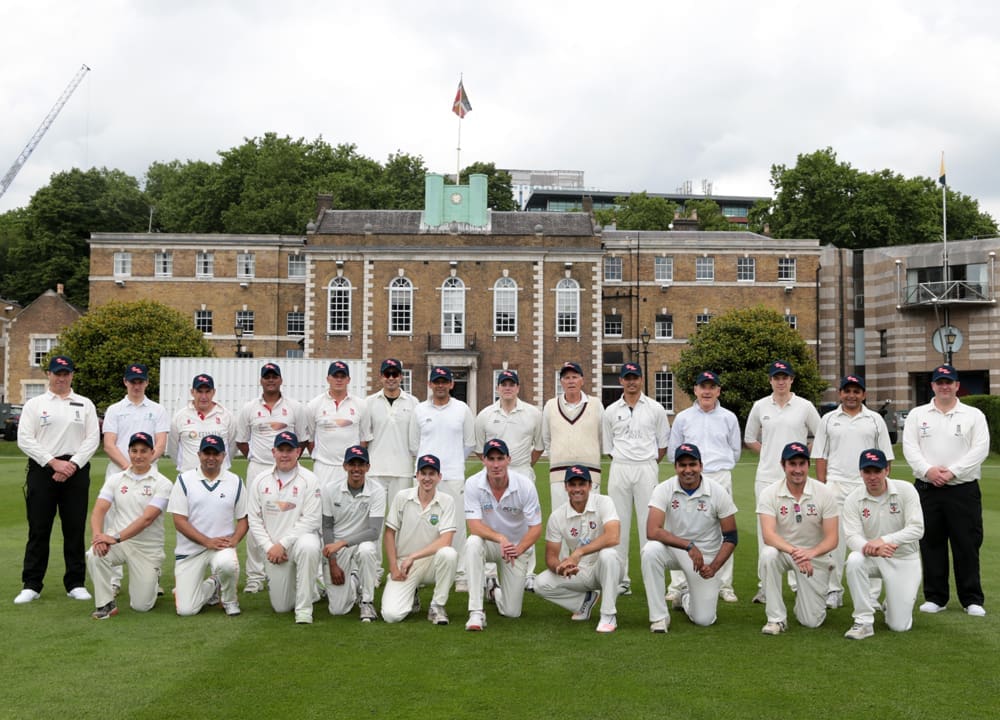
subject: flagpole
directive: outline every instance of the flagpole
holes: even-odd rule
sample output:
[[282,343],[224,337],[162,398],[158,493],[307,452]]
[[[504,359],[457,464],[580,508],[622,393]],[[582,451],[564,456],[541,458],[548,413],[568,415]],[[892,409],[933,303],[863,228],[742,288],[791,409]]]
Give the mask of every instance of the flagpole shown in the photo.
[[941,333],[940,341],[944,351],[943,356],[946,363],[951,364],[951,347],[947,340],[947,335],[950,331],[950,305],[948,301],[951,296],[949,262],[947,240],[947,225],[946,202],[947,183],[944,159],[944,151],[942,151],[939,179],[942,187],[942,218],[943,252],[944,306],[944,329]]
[[[456,185],[460,185],[460,164],[461,142],[461,134],[462,114],[457,112],[458,116],[457,145],[456,152]],[[460,72],[460,78],[459,87],[463,88],[463,74]]]

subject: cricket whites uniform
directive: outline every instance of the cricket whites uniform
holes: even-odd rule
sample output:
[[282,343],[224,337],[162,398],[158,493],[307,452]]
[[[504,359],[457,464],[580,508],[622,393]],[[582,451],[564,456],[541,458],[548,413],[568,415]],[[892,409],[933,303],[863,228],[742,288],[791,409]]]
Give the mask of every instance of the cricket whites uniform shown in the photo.
[[209,435],[217,435],[222,439],[227,449],[222,470],[230,467],[233,455],[235,428],[235,419],[232,413],[219,403],[214,403],[208,414],[203,414],[195,409],[192,401],[187,406],[181,409],[174,415],[168,440],[168,453],[173,456],[179,473],[193,470],[199,467],[198,452],[202,438]]
[[580,402],[572,405],[566,402],[561,395],[546,402],[542,415],[542,438],[550,463],[549,477],[551,506],[553,510],[569,500],[564,484],[565,469],[573,465],[583,465],[590,471],[592,479],[591,494],[599,494],[601,477],[601,441],[603,408],[598,400],[583,394]]
[[[102,429],[104,433],[116,433],[116,447],[127,459],[128,455],[128,442],[132,435],[138,432],[144,432],[154,438],[160,433],[169,433],[171,428],[170,419],[164,407],[144,396],[140,403],[136,404],[126,397],[108,407],[104,417]],[[114,463],[109,461],[106,470],[106,478],[123,470]]]
[[[721,549],[723,541],[720,520],[735,514],[737,509],[729,492],[703,474],[699,485],[690,495],[683,489],[676,475],[657,485],[649,499],[649,506],[664,512],[664,528],[670,533],[693,542],[702,554],[705,564],[711,564]],[[685,577],[689,595],[684,610],[692,622],[701,626],[713,625],[717,617],[717,607],[722,580],[719,574],[707,579],[695,571],[689,552],[683,548],[669,547],[658,541],[647,541],[641,552],[642,571],[651,622],[670,618],[664,594],[666,568],[681,571]]]
[[[536,489],[530,478],[508,470],[508,485],[499,501],[494,497],[484,469],[468,478],[465,485],[464,504],[466,521],[479,520],[514,543],[519,543],[530,527],[542,524],[541,510]],[[525,577],[534,565],[533,553],[523,553],[512,563],[503,560],[499,544],[471,534],[466,542],[469,595],[468,608],[470,612],[483,611],[483,600],[486,562],[497,563],[501,593],[497,603],[498,612],[506,617],[519,617],[522,609]]]
[[[616,603],[619,584],[622,578],[622,567],[616,548],[607,546],[598,552],[585,555],[580,558],[578,574],[564,578],[548,569],[541,573],[535,579],[535,593],[572,612],[577,612],[588,591],[598,590],[602,592],[600,611],[602,615],[616,615]],[[578,512],[568,502],[555,509],[550,516],[545,535],[546,542],[561,543],[568,551],[564,557],[581,546],[587,545],[603,534],[605,524],[619,519],[614,503],[608,496],[590,494],[583,512]]]
[[[742,442],[737,416],[717,402],[715,408],[707,412],[696,402],[693,406],[682,411],[676,415],[672,424],[666,458],[673,464],[677,447],[683,443],[693,444],[700,450],[703,465],[702,477],[715,481],[732,497],[732,470],[739,460],[742,450]],[[733,589],[733,556],[732,554],[717,574],[721,581],[720,589]],[[677,570],[672,570],[669,590],[678,591],[684,587],[684,574]]]
[[[830,553],[812,558],[813,576],[808,576],[800,572],[789,554],[766,544],[759,559],[766,599],[765,609],[768,622],[787,622],[787,613],[782,594],[783,575],[787,571],[796,571],[798,582],[794,612],[797,619],[805,627],[819,627],[826,617],[826,594],[829,575],[833,570],[834,562]],[[764,490],[758,501],[756,512],[775,517],[777,534],[794,546],[806,548],[814,547],[824,539],[823,520],[838,517],[839,512],[833,492],[823,484],[809,477],[805,484],[801,498],[797,501],[788,490],[786,481],[776,482]]]
[[[923,515],[917,490],[911,484],[887,478],[887,491],[877,497],[871,496],[863,484],[850,493],[844,501],[841,522],[850,552],[847,560],[846,575],[854,605],[854,622],[869,625],[874,624],[874,603],[869,590],[869,577],[882,577],[885,590],[885,620],[891,630],[901,632],[909,630],[912,624],[912,613],[922,577],[919,549],[919,541],[924,531]],[[899,546],[891,558],[865,556],[862,551],[867,541],[879,539]]]
[[313,443],[313,447],[310,453],[314,460],[314,471],[322,487],[346,478],[346,473],[343,468],[343,459],[348,448],[368,441],[371,438],[364,434],[366,409],[364,399],[348,394],[339,403],[330,396],[329,391],[325,391],[309,402],[306,409],[307,432]]
[[640,549],[646,542],[646,523],[650,497],[659,480],[659,449],[667,449],[670,433],[669,421],[662,405],[642,393],[632,408],[621,398],[604,410],[602,434],[604,452],[612,457],[609,473],[608,494],[614,502],[621,522],[621,537],[617,550],[622,564],[624,584],[629,584],[629,553],[632,511],[634,505]]
[[[208,480],[199,469],[178,476],[170,496],[166,511],[173,514],[185,516],[193,527],[208,538],[228,537],[234,533],[235,522],[247,516],[247,495],[243,482],[232,472],[223,470],[214,481]],[[175,602],[178,615],[193,615],[198,613],[211,598],[215,590],[215,583],[206,577],[206,573],[218,577],[221,587],[221,602],[226,603],[237,603],[237,581],[239,574],[239,563],[236,547],[213,550],[200,545],[178,531],[175,552]]]
[[480,449],[489,439],[503,439],[507,445],[512,459],[508,468],[535,480],[535,475],[531,462],[532,452],[544,450],[541,432],[541,410],[517,398],[515,409],[508,414],[503,410],[499,400],[489,406],[479,413],[475,422],[475,446]]
[[[394,499],[385,520],[385,526],[395,531],[397,555],[399,561],[434,542],[442,534],[456,531],[456,520],[454,498],[438,491],[426,507],[422,507],[418,494],[419,488],[413,487],[399,492]],[[414,595],[420,585],[434,582],[432,603],[445,608],[457,568],[458,556],[453,546],[445,546],[429,557],[420,558],[414,561],[405,581],[395,581],[388,575],[382,597],[382,618],[387,623],[400,622],[411,612]]]
[[409,432],[413,413],[418,403],[415,397],[404,391],[393,400],[386,398],[382,390],[367,397],[367,422],[361,434],[371,438],[367,447],[371,463],[368,479],[376,481],[386,489],[386,506],[391,507],[395,494],[414,486],[414,457],[410,450]]
[[[827,460],[826,484],[834,492],[839,508],[843,508],[845,498],[863,484],[858,468],[858,459],[863,451],[873,448],[881,449],[889,461],[894,460],[893,448],[885,422],[881,415],[862,405],[859,414],[852,416],[843,411],[841,406],[823,416],[817,428],[811,452],[812,459],[823,459]],[[843,522],[845,517],[842,513],[838,546],[833,555],[836,564],[830,579],[829,592],[843,593],[842,579],[847,548]]]
[[378,535],[373,539],[354,543],[353,538],[369,530],[371,520],[377,520],[380,528],[385,515],[385,489],[378,483],[367,477],[363,487],[356,495],[351,492],[346,479],[334,482],[322,488],[322,528],[324,545],[343,540],[350,544],[336,552],[336,560],[346,575],[343,585],[334,585],[331,580],[329,564],[321,561],[330,615],[343,615],[349,613],[359,596],[361,602],[373,602],[379,566],[377,547]]
[[132,609],[142,612],[150,610],[157,599],[157,584],[165,555],[163,511],[167,508],[173,485],[168,479],[153,469],[138,477],[131,468],[107,478],[97,498],[108,501],[114,511],[111,521],[106,523],[106,533],[113,535],[119,533],[143,515],[148,505],[159,509],[160,513],[152,523],[136,536],[108,546],[108,553],[103,556],[96,555],[92,547],[87,553],[87,567],[94,585],[95,607],[100,608],[114,600],[112,585],[114,566],[127,565],[129,573],[129,598]]
[[322,515],[321,499],[318,479],[312,472],[300,466],[283,479],[275,472],[258,478],[249,494],[248,512],[249,530],[266,553],[275,544],[282,544],[289,558],[286,562],[278,564],[265,560],[270,601],[275,612],[283,613],[294,609],[296,623],[311,623],[313,595],[321,554],[319,533]]
[[[235,443],[247,443],[249,447],[248,463],[246,473],[246,484],[248,489],[260,475],[270,472],[274,465],[272,453],[274,438],[280,432],[287,430],[295,433],[302,443],[309,440],[305,413],[305,407],[298,401],[282,395],[274,405],[267,405],[262,396],[251,401],[242,407],[235,422]],[[252,534],[248,533],[246,544],[246,570],[247,584],[262,585],[265,577],[264,568],[265,559],[264,552],[256,543]]]

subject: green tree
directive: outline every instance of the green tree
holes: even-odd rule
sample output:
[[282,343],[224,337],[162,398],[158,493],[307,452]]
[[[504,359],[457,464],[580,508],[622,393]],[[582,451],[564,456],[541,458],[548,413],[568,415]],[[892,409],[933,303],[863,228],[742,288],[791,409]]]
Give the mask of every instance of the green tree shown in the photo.
[[[936,182],[928,177],[906,178],[889,170],[862,172],[837,159],[836,153],[829,147],[810,154],[800,154],[794,167],[776,165],[771,168],[771,183],[776,193],[772,203],[758,203],[751,211],[749,219],[751,229],[760,233],[767,225],[772,235],[781,238],[815,238],[839,247],[858,248],[937,242],[941,240],[941,191]],[[998,226],[993,218],[979,209],[978,201],[949,189],[947,193],[948,238],[957,239],[996,235]]]
[[512,191],[512,177],[506,170],[497,170],[494,163],[476,162],[463,169],[460,174],[462,183],[467,183],[469,175],[476,174],[484,174],[488,177],[487,206],[493,210],[500,211],[513,211],[518,209],[517,203]]
[[427,169],[421,156],[414,156],[399,151],[389,156],[383,168],[377,193],[378,197],[378,207],[385,209],[418,210],[423,208],[425,180]]
[[788,326],[781,314],[774,310],[759,306],[737,309],[713,318],[696,333],[673,368],[676,384],[694,398],[692,391],[696,377],[704,369],[719,373],[723,388],[721,402],[739,417],[742,426],[745,422],[753,403],[771,392],[767,370],[770,363],[780,359],[791,363],[796,374],[793,388],[796,394],[816,403],[827,384],[821,377],[813,352],[799,334]]
[[182,164],[178,159],[167,163],[153,162],[147,170],[145,180],[145,191],[149,204],[154,209],[153,226],[157,231],[176,233],[218,233],[223,231],[222,214],[227,199],[211,190],[217,185],[219,165],[202,161],[188,161]]
[[704,199],[690,199],[685,202],[684,209],[687,217],[691,217],[692,211],[697,213],[699,231],[729,231],[735,229],[723,213],[717,202],[709,198]]
[[635,194],[615,198],[615,208],[608,210],[599,210],[594,213],[596,221],[605,227],[614,224],[617,230],[664,231],[669,230],[677,210],[677,205],[666,198],[650,197],[645,190]]
[[146,300],[126,303],[109,303],[83,316],[63,332],[51,354],[65,354],[74,359],[77,369],[74,379],[74,389],[91,399],[101,412],[123,396],[122,375],[127,364],[137,362],[147,364],[150,370],[150,398],[158,399],[159,377],[159,362],[161,357],[210,357],[214,354],[211,346],[185,315],[161,303]]

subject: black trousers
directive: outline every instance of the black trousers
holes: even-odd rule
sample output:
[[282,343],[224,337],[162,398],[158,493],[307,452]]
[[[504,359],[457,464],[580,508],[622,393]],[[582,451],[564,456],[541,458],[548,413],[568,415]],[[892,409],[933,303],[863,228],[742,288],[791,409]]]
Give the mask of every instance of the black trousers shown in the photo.
[[946,605],[949,599],[949,543],[953,562],[957,595],[962,606],[967,607],[972,604],[983,605],[984,597],[981,583],[979,554],[983,539],[983,527],[981,493],[978,481],[939,487],[918,479],[914,484],[919,494],[925,522],[925,535],[920,541],[925,599],[941,606]]
[[63,538],[63,552],[65,564],[64,586],[67,591],[85,585],[85,533],[90,481],[90,463],[79,469],[64,482],[54,482],[52,469],[29,460],[25,488],[25,495],[28,525],[28,538],[25,550],[22,578],[23,587],[38,592],[42,591],[49,558],[51,533],[57,511],[60,518]]

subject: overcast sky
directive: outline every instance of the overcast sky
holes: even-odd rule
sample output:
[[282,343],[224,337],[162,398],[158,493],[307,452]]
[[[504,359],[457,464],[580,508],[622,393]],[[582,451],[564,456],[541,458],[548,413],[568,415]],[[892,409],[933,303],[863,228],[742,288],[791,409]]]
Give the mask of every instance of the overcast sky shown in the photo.
[[935,177],[944,150],[950,187],[979,199],[982,208],[1000,220],[1000,10],[985,0],[846,0],[841,2],[706,0],[697,3],[642,0],[620,3],[576,1],[294,0],[146,0],[120,1],[7,0],[1,17],[0,174],[15,160],[82,62],[93,68],[0,202],[0,212],[24,205],[52,174],[75,167],[117,167],[141,179],[151,161],[215,159],[215,153],[265,133],[356,144],[360,152],[382,162],[396,149],[423,157],[430,171],[454,172],[458,120],[450,108],[461,72],[473,109],[461,125],[462,165],[481,159],[507,168],[583,170],[588,187],[606,190],[672,192],[686,180],[711,180],[715,194],[770,195],[769,168],[829,145],[853,167]]

